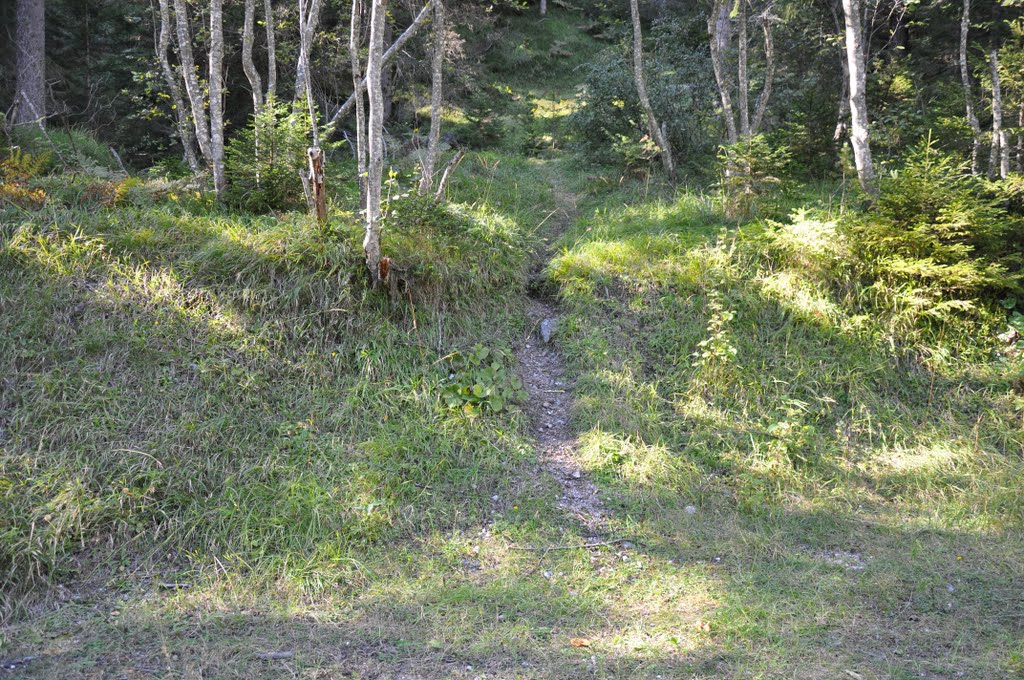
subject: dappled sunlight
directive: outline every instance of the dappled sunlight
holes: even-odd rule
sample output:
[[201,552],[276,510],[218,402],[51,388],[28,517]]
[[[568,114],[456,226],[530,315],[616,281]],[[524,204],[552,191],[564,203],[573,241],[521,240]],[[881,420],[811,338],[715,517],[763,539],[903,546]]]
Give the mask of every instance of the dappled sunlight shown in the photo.
[[759,282],[767,297],[775,300],[796,317],[807,322],[820,324],[824,327],[833,327],[843,319],[843,313],[837,304],[816,285],[799,274],[790,270],[784,270],[764,275]]

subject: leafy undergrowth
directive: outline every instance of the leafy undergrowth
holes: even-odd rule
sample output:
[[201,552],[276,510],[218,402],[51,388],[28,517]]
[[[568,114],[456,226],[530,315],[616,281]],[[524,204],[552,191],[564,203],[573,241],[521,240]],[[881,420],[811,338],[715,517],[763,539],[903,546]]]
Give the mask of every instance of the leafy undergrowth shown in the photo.
[[[789,676],[838,677],[848,670],[863,677],[1004,677],[1022,672],[1021,628],[1024,485],[1021,361],[941,354],[941,345],[914,353],[897,343],[891,317],[859,309],[835,284],[833,258],[842,258],[843,239],[830,215],[808,211],[781,226],[719,230],[711,201],[688,193],[671,200],[645,202],[634,196],[601,196],[563,241],[565,249],[549,266],[566,306],[564,346],[578,381],[576,421],[584,464],[610,494],[619,531],[644,545],[649,558],[637,577],[650,584],[686,583],[681,589],[660,586],[644,611],[645,654],[652,658],[684,654],[686,671],[716,676]],[[679,642],[696,627],[704,632],[697,641]],[[621,640],[609,636],[604,644],[621,648]]]

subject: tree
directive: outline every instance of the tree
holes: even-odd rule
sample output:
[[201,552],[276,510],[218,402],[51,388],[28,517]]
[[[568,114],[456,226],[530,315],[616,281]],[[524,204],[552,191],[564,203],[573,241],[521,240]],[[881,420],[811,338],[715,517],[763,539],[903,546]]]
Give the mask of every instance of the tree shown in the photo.
[[45,0],[18,0],[17,7],[16,48],[17,53],[14,122],[18,124],[34,123],[41,127],[45,125],[46,110],[45,93]]
[[445,41],[445,8],[443,0],[435,0],[434,13],[434,38],[432,64],[431,125],[427,150],[423,165],[423,171],[418,191],[419,195],[425,195],[431,190],[435,168],[440,148],[440,136],[443,108],[443,72]]
[[169,55],[172,39],[171,21],[168,0],[159,0],[159,13],[160,20],[159,35],[157,43],[157,54],[161,69],[174,109],[176,125],[182,146],[185,160],[194,175],[200,171],[200,165],[195,147],[196,139],[190,114],[183,97],[179,83],[180,76],[171,66]]
[[866,88],[866,67],[867,63],[863,32],[861,9],[861,0],[842,0],[845,23],[845,43],[848,67],[849,89],[849,102],[851,114],[851,139],[858,176],[861,187],[869,196],[877,196],[875,176],[870,145],[869,121]]
[[967,120],[971,128],[973,136],[971,159],[972,174],[977,174],[979,170],[979,160],[981,145],[981,127],[976,113],[974,109],[968,58],[968,38],[970,27],[971,0],[964,0],[961,22],[959,50],[959,64],[964,95]]
[[989,54],[990,73],[992,84],[992,136],[989,169],[989,175],[991,179],[997,175],[1005,180],[1009,173],[1009,141],[1007,132],[1003,126],[1003,104],[998,49],[992,48]]
[[647,118],[649,135],[660,148],[663,165],[670,178],[675,182],[675,168],[670,147],[666,136],[660,128],[648,95],[644,70],[641,20],[638,0],[630,0],[633,32],[633,70],[634,82],[641,105],[645,112]]
[[[741,139],[748,140],[760,131],[773,89],[775,72],[774,41],[771,22],[772,4],[768,3],[758,14],[764,40],[764,64],[763,85],[751,118],[749,64],[750,54],[749,33],[749,0],[737,0],[734,5],[730,0],[715,0],[708,22],[713,70],[718,88],[729,144],[735,144]],[[736,53],[737,78],[735,84],[727,67],[727,57],[732,48],[732,20],[734,14],[739,28]],[[737,98],[734,107],[732,95],[735,86]]]
[[383,44],[388,0],[372,0],[370,34],[366,81],[369,98],[367,191],[366,222],[363,246],[373,288],[378,287],[388,272],[381,272],[380,224],[381,220],[381,191],[383,168],[383,139],[384,97],[382,79],[383,63]]
[[361,88],[364,84],[361,60],[359,52],[362,45],[362,27],[364,11],[363,0],[353,0],[350,26],[349,53],[352,73],[356,120],[356,145],[355,149],[357,162],[357,183],[359,188],[360,206],[365,211],[367,204],[367,185],[366,181],[367,165],[367,138],[366,131],[365,98]]

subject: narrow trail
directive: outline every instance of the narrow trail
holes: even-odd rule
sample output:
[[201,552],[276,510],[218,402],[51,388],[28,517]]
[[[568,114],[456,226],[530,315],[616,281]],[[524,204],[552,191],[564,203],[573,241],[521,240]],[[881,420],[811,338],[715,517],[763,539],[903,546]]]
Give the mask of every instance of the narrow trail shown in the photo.
[[[525,410],[530,418],[533,439],[536,443],[540,468],[557,480],[561,488],[558,504],[559,508],[580,523],[587,533],[587,540],[598,540],[605,533],[608,514],[595,484],[586,476],[577,458],[578,440],[570,425],[573,401],[572,386],[565,376],[565,360],[555,340],[560,322],[560,312],[556,300],[549,296],[532,290],[527,305],[530,330],[517,352],[521,378],[530,398]],[[553,181],[557,208],[546,222],[541,234],[547,245],[538,253],[533,272],[539,276],[552,257],[553,245],[576,217],[576,195],[562,189],[557,179]]]

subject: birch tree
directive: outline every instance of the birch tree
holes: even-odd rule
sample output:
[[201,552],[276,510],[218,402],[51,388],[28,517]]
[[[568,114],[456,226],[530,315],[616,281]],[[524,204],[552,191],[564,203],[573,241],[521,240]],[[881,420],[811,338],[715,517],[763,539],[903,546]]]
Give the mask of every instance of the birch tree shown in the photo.
[[191,29],[185,0],[174,0],[174,8],[179,64],[188,99],[189,116],[192,121],[196,140],[202,155],[212,172],[217,196],[222,197],[227,185],[224,164],[223,97],[223,0],[210,0],[210,37],[207,82],[208,90],[203,88],[200,82],[192,48]]
[[16,93],[13,120],[16,124],[37,124],[41,127],[45,126],[46,107],[45,103],[45,0],[18,0],[16,11]]
[[[261,112],[264,103],[262,79],[253,59],[255,8],[255,0],[245,0],[244,9],[242,52],[242,60],[243,70],[250,84],[254,110],[257,115]],[[257,147],[260,145],[257,138]]]
[[307,100],[311,85],[309,79],[312,45],[319,22],[321,0],[298,0],[299,18],[299,56],[296,69],[295,94],[294,98],[296,102],[303,102]]
[[159,0],[159,10],[160,24],[157,45],[157,54],[163,76],[173,105],[176,125],[183,149],[184,158],[194,175],[200,171],[200,162],[195,148],[196,140],[189,108],[184,100],[179,82],[180,78],[171,65],[169,56],[172,40],[172,25],[168,0]]
[[649,134],[659,147],[661,152],[661,158],[665,169],[672,181],[676,178],[672,154],[667,137],[659,126],[652,106],[647,91],[643,57],[641,20],[638,0],[630,0],[633,32],[633,69],[634,81],[640,103],[646,114]]
[[1003,127],[1003,106],[1001,81],[999,69],[999,56],[998,49],[992,48],[989,54],[989,61],[992,86],[992,134],[989,169],[989,175],[991,179],[997,175],[1005,180],[1009,173],[1009,144],[1008,133]]
[[[750,3],[746,0],[715,0],[708,22],[712,63],[729,144],[736,144],[740,139],[747,140],[760,132],[773,90],[776,65],[772,24],[772,4],[768,3],[757,15],[764,41],[764,67],[762,77],[762,86],[752,113],[750,102],[750,77],[749,70],[750,56],[749,15]],[[736,77],[734,81],[729,69],[728,56],[732,50],[733,14],[738,27],[736,54]],[[736,93],[735,105],[732,98],[734,89]]]
[[373,288],[378,287],[384,277],[381,270],[380,224],[381,220],[381,189],[383,169],[383,139],[384,95],[382,86],[383,54],[383,44],[388,0],[371,0],[370,36],[366,83],[369,97],[368,137],[367,199],[364,250]]
[[443,74],[445,39],[445,8],[443,0],[435,0],[434,9],[434,30],[432,64],[431,117],[430,131],[427,150],[423,163],[422,176],[420,181],[418,193],[424,195],[431,191],[436,164],[440,149],[440,136],[443,108]]
[[968,60],[968,41],[970,26],[971,0],[963,0],[963,7],[961,19],[959,50],[959,65],[965,101],[966,117],[972,131],[973,139],[972,143],[971,164],[972,174],[979,174],[979,159],[982,141],[982,133],[979,121],[974,108],[970,72]]
[[364,0],[353,0],[350,28],[349,51],[353,83],[354,98],[355,102],[357,178],[360,198],[360,208],[366,210],[367,188],[366,176],[367,170],[367,144],[365,102],[364,94],[360,90],[360,86],[363,82],[363,71],[360,54],[362,43],[362,27],[364,16]]
[[851,140],[859,182],[863,190],[870,196],[877,195],[874,169],[870,145],[869,121],[866,88],[866,60],[861,13],[861,0],[842,0],[845,24],[845,41],[849,78],[849,102],[851,114]]
[[[381,61],[382,68],[391,62],[403,48],[407,42],[411,39],[426,22],[432,12],[432,0],[428,0],[410,25],[383,54]],[[337,124],[351,113],[358,98],[364,96],[367,90],[367,78],[361,78],[354,88],[353,94],[343,103],[330,119],[327,124],[331,131],[337,131]]]

